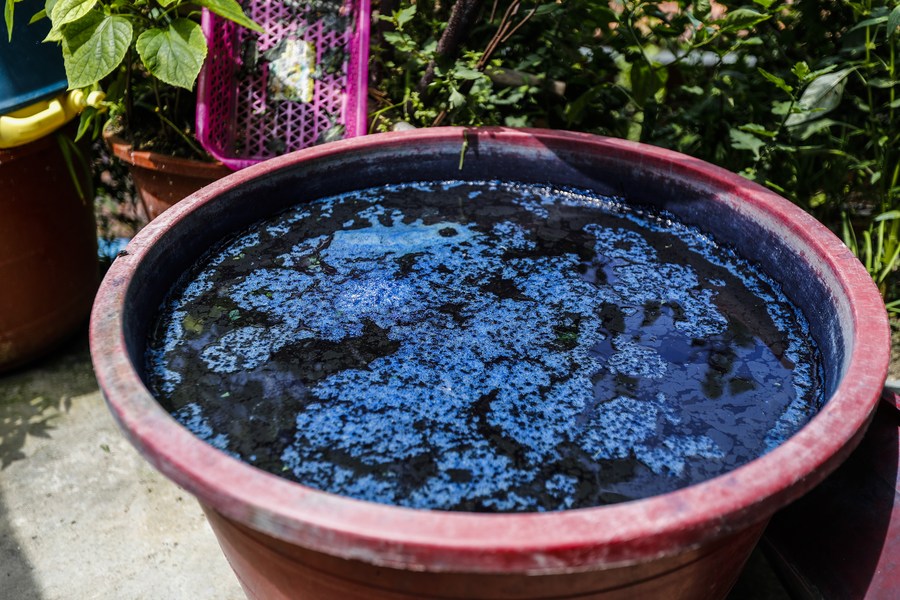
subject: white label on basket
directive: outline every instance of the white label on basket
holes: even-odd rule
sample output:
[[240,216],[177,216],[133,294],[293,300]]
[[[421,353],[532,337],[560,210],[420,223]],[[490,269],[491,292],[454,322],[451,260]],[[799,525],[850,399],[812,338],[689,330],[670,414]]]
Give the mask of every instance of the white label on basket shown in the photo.
[[315,70],[316,49],[314,44],[305,40],[294,38],[284,38],[277,45],[267,52],[266,56],[269,60],[269,78],[268,87],[271,100],[279,100],[301,102],[312,102],[313,96],[314,80],[312,76]]

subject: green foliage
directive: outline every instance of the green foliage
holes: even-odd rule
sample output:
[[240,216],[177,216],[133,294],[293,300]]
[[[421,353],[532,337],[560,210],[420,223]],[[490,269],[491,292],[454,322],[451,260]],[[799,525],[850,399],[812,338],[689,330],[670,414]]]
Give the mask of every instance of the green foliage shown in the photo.
[[6,0],[4,6],[4,20],[8,35],[8,41],[12,41],[12,33],[13,31],[15,0]]
[[124,59],[132,40],[132,26],[128,20],[120,16],[105,16],[96,12],[89,12],[84,17],[65,25],[65,31],[58,30],[60,38],[67,78],[71,89],[82,88],[92,86],[111,73]]
[[[60,43],[69,89],[106,89],[106,112],[89,109],[82,113],[79,135],[98,132],[104,119],[113,118],[121,128],[127,128],[137,144],[141,145],[138,124],[149,128],[149,138],[143,145],[155,144],[177,154],[205,155],[190,137],[191,103],[180,97],[192,92],[207,52],[207,44],[197,20],[199,5],[245,27],[260,31],[260,27],[246,16],[236,0],[46,0],[46,7],[31,20],[48,17],[52,24],[45,43]],[[15,0],[5,0],[5,17],[10,36]]]
[[154,28],[143,32],[137,39],[136,48],[143,63],[151,73],[167,84],[191,90],[207,54],[206,42],[199,24],[187,18],[180,18],[172,21],[167,28]]
[[[843,215],[842,232],[845,242],[863,263],[883,293],[888,296],[888,277],[895,273],[900,266],[900,210],[892,210],[880,214],[871,219],[867,228],[863,230],[861,236],[857,238],[856,232],[847,215]],[[892,300],[887,304],[889,310],[900,317],[900,298],[896,298],[896,289],[893,289]]]
[[[198,22],[181,15],[185,6],[189,6],[185,0],[133,0],[48,0],[46,10],[53,26],[47,40],[62,42],[64,62],[71,90],[97,84],[123,63],[129,50],[135,47],[144,67],[150,75],[168,84],[188,89],[192,88],[208,49]],[[197,3],[222,16],[259,31],[260,27],[247,18],[235,0],[203,0]]]
[[861,259],[892,304],[898,297],[898,251],[900,240],[900,108],[898,58],[900,39],[900,4],[895,0],[756,0],[747,3],[614,1],[608,4],[573,0],[502,0],[487,2],[453,55],[438,55],[438,43],[448,24],[451,3],[428,0],[398,0],[394,13],[380,16],[384,40],[373,46],[373,66],[377,76],[373,130],[387,130],[400,120],[422,127],[436,124],[537,126],[578,130],[641,141],[681,151],[722,166],[772,188],[808,210],[840,234]]

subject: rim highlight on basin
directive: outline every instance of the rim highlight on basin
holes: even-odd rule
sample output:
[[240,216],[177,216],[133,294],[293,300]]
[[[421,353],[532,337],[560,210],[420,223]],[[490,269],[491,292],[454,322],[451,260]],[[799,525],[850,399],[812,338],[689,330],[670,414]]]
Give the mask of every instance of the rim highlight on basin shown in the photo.
[[[877,403],[889,362],[889,327],[881,298],[866,271],[834,235],[802,210],[762,187],[707,163],[659,148],[584,134],[541,130],[436,128],[355,138],[300,151],[242,170],[197,192],[162,215],[141,232],[113,264],[97,296],[90,329],[91,350],[100,387],[118,423],[134,445],[159,470],[217,512],[252,529],[319,552],[381,566],[444,572],[556,574],[643,561],[700,545],[763,520],[816,485],[842,461],[858,443]],[[551,161],[544,173],[520,167],[522,176],[543,182],[565,169],[568,177],[603,180],[607,192],[631,189],[644,181],[660,190],[673,187],[702,196],[701,201],[684,200],[681,217],[700,222],[712,202],[765,232],[784,256],[767,257],[774,265],[796,259],[811,282],[796,285],[819,289],[808,298],[831,297],[831,307],[799,305],[806,312],[827,310],[835,326],[819,328],[818,343],[844,349],[831,354],[829,400],[814,418],[785,443],[765,455],[722,476],[666,494],[616,505],[548,513],[483,514],[414,510],[359,501],[312,489],[251,467],[206,444],[174,420],[155,400],[142,381],[142,330],[161,299],[159,287],[172,284],[180,273],[174,271],[200,256],[184,247],[183,237],[214,240],[288,205],[272,191],[290,181],[296,198],[306,189],[312,199],[330,190],[351,189],[356,178],[372,175],[430,179],[429,165],[451,163],[455,171],[465,151],[459,178],[478,178],[478,164],[493,160],[491,168],[515,174],[517,160],[528,166]],[[757,229],[732,235],[744,235],[749,248]],[[722,223],[724,230],[745,225]]]

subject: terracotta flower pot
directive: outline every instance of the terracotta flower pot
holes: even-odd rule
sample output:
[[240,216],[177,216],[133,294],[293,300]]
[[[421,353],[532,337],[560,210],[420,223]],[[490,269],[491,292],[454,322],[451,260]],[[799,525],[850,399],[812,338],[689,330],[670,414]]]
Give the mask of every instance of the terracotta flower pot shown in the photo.
[[137,191],[148,218],[152,220],[179,201],[208,184],[233,172],[220,162],[207,162],[170,156],[154,152],[133,150],[132,145],[117,135],[104,131],[104,137],[114,156],[128,164]]
[[[92,202],[83,200],[79,197],[56,138],[56,133],[23,145],[0,150],[0,289],[0,371],[17,366],[50,350],[86,322],[99,280],[96,229]],[[87,189],[87,179],[82,180],[82,188]]]
[[[804,212],[767,190],[704,162],[649,146],[581,134],[534,130],[447,128],[377,135],[319,146],[248,168],[203,189],[146,227],[112,267],[99,293],[92,318],[91,345],[97,376],[112,411],[127,436],[154,466],[198,497],[246,593],[253,598],[385,598],[721,598],[728,592],[771,514],[815,486],[847,456],[863,435],[881,390],[889,359],[889,330],[883,304],[868,274],[836,237]],[[145,388],[143,358],[149,329],[163,296],[184,271],[216,241],[301,200],[389,183],[463,178],[542,182],[593,190],[659,206],[731,245],[760,266],[806,314],[823,356],[828,400],[823,409],[793,437],[767,454],[724,475],[671,493],[609,506],[547,513],[483,514],[413,510],[355,500],[318,491],[253,468],[204,443],[172,419]],[[469,142],[460,167],[464,138]]]

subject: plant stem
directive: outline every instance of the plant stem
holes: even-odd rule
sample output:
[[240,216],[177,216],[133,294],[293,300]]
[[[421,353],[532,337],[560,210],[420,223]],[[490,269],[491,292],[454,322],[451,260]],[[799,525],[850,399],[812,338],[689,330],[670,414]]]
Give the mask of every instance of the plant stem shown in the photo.
[[406,100],[405,98],[403,101],[383,107],[369,114],[369,120],[370,124],[369,129],[370,134],[374,132],[377,125],[379,117],[386,112],[396,108],[404,107]]
[[179,136],[198,156],[206,156],[207,154],[191,137],[184,132],[175,124],[163,115],[160,110],[158,113],[160,120]]
[[[484,72],[493,54],[500,45],[505,42],[535,14],[539,2],[516,24],[512,26],[511,19],[517,13],[521,3],[520,0],[513,0],[502,17],[497,30],[489,42],[475,66],[476,71]],[[437,116],[431,126],[439,126],[447,116],[447,110],[443,109]],[[474,84],[473,80],[467,80],[460,87],[460,93],[467,94]]]
[[126,122],[130,128],[133,124],[134,103],[133,94],[133,51],[129,47],[126,60],[126,71],[124,91],[125,108]]
[[451,11],[446,27],[438,42],[436,50],[436,58],[430,61],[423,75],[418,84],[417,89],[422,97],[426,96],[428,86],[433,82],[435,75],[434,71],[437,59],[450,60],[456,57],[462,44],[468,36],[478,11],[481,7],[483,0],[456,0]]
[[[893,197],[892,192],[897,187],[900,176],[900,158],[895,160],[892,171],[887,183],[888,188],[884,201],[887,206],[883,206],[883,210],[891,208]],[[888,35],[889,69],[889,80],[896,81],[896,35]],[[888,123],[895,123],[895,112],[894,103],[896,99],[896,95],[895,91],[896,85],[891,85],[889,92],[889,100]],[[889,157],[896,156],[895,142],[899,141],[896,135],[894,139],[889,141],[888,148],[885,152],[885,162],[884,171],[890,171],[890,162]]]

